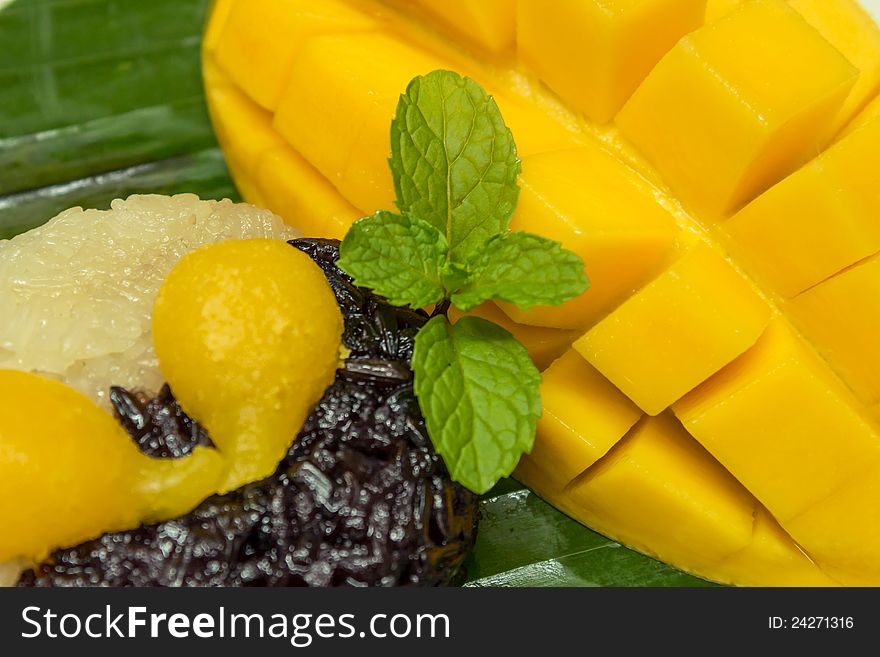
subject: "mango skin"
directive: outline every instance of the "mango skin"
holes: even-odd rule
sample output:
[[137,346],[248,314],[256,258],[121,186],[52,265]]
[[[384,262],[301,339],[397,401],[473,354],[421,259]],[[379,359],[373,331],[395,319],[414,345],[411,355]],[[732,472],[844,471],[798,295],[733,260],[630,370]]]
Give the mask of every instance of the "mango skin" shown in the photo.
[[[796,317],[787,297],[767,281],[731,237],[731,216],[838,140],[842,141],[879,115],[873,76],[880,54],[872,45],[875,27],[856,18],[851,0],[834,0],[838,13],[809,0],[708,0],[704,25],[694,24],[644,65],[640,83],[612,118],[597,118],[572,89],[578,73],[552,83],[567,68],[528,60],[529,44],[511,42],[509,18],[492,23],[495,33],[480,35],[450,21],[457,4],[418,0],[342,0],[375,24],[374,30],[316,32],[297,45],[309,58],[287,63],[297,76],[286,91],[285,110],[264,117],[277,139],[250,170],[239,163],[259,125],[239,121],[209,93],[217,84],[237,89],[243,102],[260,107],[218,63],[218,41],[206,45],[204,64],[212,114],[236,179],[251,183],[252,195],[308,233],[340,237],[354,216],[392,207],[393,195],[385,163],[389,121],[404,83],[422,67],[448,68],[473,77],[494,95],[516,139],[523,162],[523,203],[514,218],[515,227],[549,235],[582,250],[593,288],[562,308],[536,308],[527,313],[502,303],[477,309],[521,337],[545,372],[545,394],[551,411],[540,424],[534,452],[521,460],[515,475],[568,514],[641,551],[714,581],[744,585],[828,585],[877,583],[870,561],[880,521],[843,489],[834,490],[827,506],[848,520],[834,523],[821,501],[791,513],[809,480],[810,452],[790,455],[787,466],[798,485],[780,494],[760,485],[762,448],[769,454],[796,439],[783,427],[765,432],[765,447],[748,442],[715,458],[681,409],[696,395],[735,403],[734,392],[751,385],[777,325],[793,333],[789,371],[813,372],[811,382],[826,382],[826,402],[810,410],[810,392],[777,385],[777,405],[851,418],[846,442],[870,447],[877,438],[880,405],[853,396],[846,367],[815,366],[824,337]],[[596,327],[624,321],[622,309],[698,245],[707,243],[748,285],[748,327],[725,343],[696,305],[684,331],[663,330],[640,340],[617,338],[643,385],[624,391],[606,378],[583,375],[591,367],[570,344]],[[568,493],[594,471],[650,488],[650,481],[676,480],[676,488],[654,515],[704,527],[687,545],[678,544],[637,511],[640,498],[573,501]],[[798,212],[776,218],[777,247],[814,275],[823,276],[798,245]],[[733,436],[778,410],[757,393],[725,422]],[[713,365],[694,369],[679,385],[654,388],[639,362],[666,363],[653,372],[669,382],[678,375],[674,355]],[[678,12],[687,2],[644,2],[663,9],[658,20],[683,26],[689,19]],[[478,12],[518,13],[530,0],[481,2]],[[667,460],[643,458],[653,443],[689,445]],[[840,208],[870,203],[866,188],[842,190]],[[712,517],[714,508],[726,518],[753,518],[748,539],[745,522],[736,521],[738,539]],[[856,249],[840,248],[833,268],[853,266],[866,241]],[[705,299],[743,296],[741,285],[726,281]],[[683,59],[681,41],[700,46],[687,66],[664,63],[668,57]],[[565,37],[585,57],[598,55],[598,44]],[[844,157],[840,170],[868,175],[854,154]],[[592,409],[594,397],[619,400],[618,411]],[[633,441],[648,421],[638,401],[656,416],[655,429]],[[686,463],[719,476],[689,481]],[[634,480],[632,464],[647,462],[656,470]],[[833,553],[861,542],[867,547],[836,559]],[[311,132],[297,106],[305,104],[315,120]],[[725,71],[727,84],[712,85],[712,68]],[[558,28],[577,35],[595,26],[573,24]],[[628,31],[626,20],[607,25],[618,36]],[[609,90],[632,84],[611,74]],[[225,52],[219,59],[246,61],[246,54]],[[766,56],[745,57],[755,40]],[[708,271],[702,281],[697,267],[693,285],[712,285]],[[822,220],[815,222],[815,244],[823,243]],[[657,302],[647,318],[672,311]],[[608,466],[618,452],[636,455]],[[698,104],[720,108],[690,115]],[[837,459],[845,465],[858,459],[852,452]],[[833,337],[845,343],[848,329],[841,328]],[[871,471],[855,487],[872,484]],[[619,368],[623,356],[604,359]],[[815,450],[829,448],[813,435]],[[762,256],[773,260],[772,248],[763,247]],[[702,490],[690,504],[687,490]],[[621,0],[615,10],[640,3]],[[626,389],[624,371],[616,383]],[[347,102],[325,102],[329,95]]]

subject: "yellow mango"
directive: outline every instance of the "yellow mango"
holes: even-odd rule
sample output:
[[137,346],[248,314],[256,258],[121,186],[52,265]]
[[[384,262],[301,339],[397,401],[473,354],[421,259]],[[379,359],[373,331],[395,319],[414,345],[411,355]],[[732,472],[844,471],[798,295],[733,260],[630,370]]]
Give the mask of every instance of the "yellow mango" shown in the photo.
[[247,239],[220,242],[201,247],[181,258],[162,283],[153,306],[152,335],[160,369],[184,411],[204,426],[223,459],[224,470],[216,491],[227,492],[272,474],[312,409],[335,378],[344,323],[337,301],[321,269],[304,253],[276,239]]
[[838,583],[823,572],[780,526],[767,510],[759,506],[755,513],[753,535],[750,543],[742,550],[724,560],[716,569],[721,580],[756,586],[836,586]]
[[[787,0],[788,4],[795,10],[832,45],[842,53],[859,71],[859,77],[837,115],[826,127],[827,138],[837,134],[867,102],[880,91],[880,30],[858,0]],[[727,14],[747,0],[709,0],[707,11],[707,22]]]
[[875,120],[842,140],[804,167],[764,193],[723,225],[723,230],[730,235],[734,250],[744,264],[772,289],[784,297],[791,297],[831,276],[842,269],[880,250],[880,192],[875,173],[880,169],[880,120]]
[[568,100],[571,105],[599,123],[609,122],[655,64],[681,37],[702,24],[706,0],[585,0],[577,2],[560,2],[550,12],[544,0],[518,0],[517,41],[518,54],[549,87]]
[[569,350],[543,373],[541,391],[543,412],[538,424],[536,439],[530,458],[544,468],[556,471],[563,481],[570,482],[601,458],[618,442],[643,415],[639,409],[606,379],[587,363],[579,353]]
[[228,9],[229,13],[215,47],[217,61],[233,81],[243,89],[252,99],[265,108],[275,110],[289,81],[290,68],[300,48],[313,36],[368,31],[377,27],[376,22],[365,14],[352,9],[343,0],[322,0],[318,3],[308,0],[249,0],[245,2],[236,2]]
[[877,345],[880,332],[880,256],[873,256],[865,261],[802,293],[785,305],[793,320],[819,352],[864,403],[872,405],[880,402],[880,350]]
[[656,415],[753,345],[769,320],[770,308],[719,253],[701,244],[685,255],[668,270],[630,298],[576,342],[573,347],[648,414]]
[[840,134],[839,138],[843,138],[855,131],[863,127],[869,123],[880,117],[880,96],[878,96],[864,108],[846,127]]
[[710,22],[722,17],[729,13],[741,4],[745,0],[707,0],[705,16],[705,22]]
[[563,246],[582,256],[590,282],[590,288],[578,298],[557,307],[537,307],[526,312],[510,304],[499,305],[516,322],[562,328],[587,328],[661,270],[673,251],[679,232],[673,216],[656,202],[657,190],[634,171],[596,144],[579,148],[534,155],[523,159],[518,206],[511,223],[511,229],[533,232],[561,242]]
[[708,569],[746,547],[751,539],[755,502],[751,495],[698,444],[694,441],[674,418],[665,415],[645,419],[604,458],[566,488],[563,494],[590,525],[613,538],[664,561],[689,570]]
[[512,320],[493,302],[486,302],[466,313],[462,312],[453,306],[449,312],[449,319],[454,322],[464,315],[475,315],[496,323],[512,333],[517,340],[526,347],[531,358],[539,370],[544,370],[554,361],[563,354],[580,335],[580,331],[539,327],[516,323]]
[[383,34],[361,34],[345,37],[316,37],[304,43],[290,73],[288,90],[282,97],[274,118],[274,127],[298,152],[306,158],[355,206],[370,214],[377,210],[394,208],[394,192],[387,161],[390,156],[390,124],[400,97],[413,77],[434,70],[447,67],[442,62],[405,44],[399,40]]
[[751,0],[720,19],[686,36],[660,61],[615,119],[623,134],[633,142],[657,168],[682,201],[701,218],[710,222],[731,213],[799,166],[820,148],[829,122],[835,118],[859,73],[842,55],[781,0]]
[[496,52],[512,48],[515,40],[516,0],[480,0],[476,3],[471,0],[409,0],[426,9],[442,23],[478,45]]
[[730,366],[675,404],[673,409],[688,431],[764,504],[783,525],[836,490],[845,482],[865,471],[880,458],[880,437],[864,416],[856,401],[821,359],[804,347],[783,320],[775,320],[754,347]]
[[859,77],[835,118],[826,129],[828,136],[834,136],[872,98],[880,91],[880,30],[858,0],[788,0],[789,5],[793,8],[830,43],[838,49],[859,71]]
[[788,530],[829,575],[844,584],[862,586],[880,586],[880,562],[876,559],[880,548],[880,468],[875,467],[848,482],[839,490],[786,524]]
[[[218,138],[232,145],[224,151],[225,158],[235,160],[236,168],[242,167],[246,171],[252,171],[260,154],[264,151],[283,143],[272,126],[272,114],[257,105],[232,85],[214,85],[209,90],[211,107],[215,108],[215,116],[214,125]],[[231,133],[242,129],[242,125],[247,127],[247,139],[231,139]]]
[[232,8],[235,4],[235,0],[214,0],[211,11],[211,19],[207,25],[204,32],[202,42],[202,46],[205,52],[211,52],[215,50]]
[[265,206],[309,236],[342,239],[352,223],[365,214],[348,203],[339,193],[308,161],[285,143],[261,154],[255,170],[256,182]]
[[522,157],[532,154],[574,148],[583,141],[583,137],[571,131],[564,121],[553,119],[537,108],[512,96],[495,93],[493,95],[508,127],[515,132],[517,152]]
[[[834,132],[869,99],[879,63],[873,54],[876,30],[850,0],[707,0],[704,26],[693,13],[703,0],[589,0],[543,4],[533,0],[337,0],[315,9],[320,21],[298,15],[300,2],[273,5],[284,14],[262,36],[273,44],[246,45],[265,21],[247,0],[218,3],[207,28],[204,66],[209,105],[233,174],[246,198],[264,203],[313,235],[341,236],[354,217],[395,207],[388,165],[390,119],[411,77],[445,67],[474,78],[494,96],[513,135],[523,164],[520,199],[511,227],[553,237],[581,255],[592,287],[567,305],[523,310],[490,302],[470,311],[502,325],[524,343],[544,374],[544,412],[533,452],[521,459],[514,475],[566,513],[629,546],[715,581],[748,585],[819,585],[873,582],[880,550],[872,485],[880,475],[878,444],[880,405],[870,373],[880,354],[870,337],[880,318],[870,277],[878,235],[874,176],[880,99],[867,104],[824,151]],[[255,54],[275,53],[277,60],[261,70]],[[261,109],[271,89],[279,89],[271,111]],[[240,92],[236,102],[224,101],[224,86]],[[684,426],[663,412],[672,403]]]

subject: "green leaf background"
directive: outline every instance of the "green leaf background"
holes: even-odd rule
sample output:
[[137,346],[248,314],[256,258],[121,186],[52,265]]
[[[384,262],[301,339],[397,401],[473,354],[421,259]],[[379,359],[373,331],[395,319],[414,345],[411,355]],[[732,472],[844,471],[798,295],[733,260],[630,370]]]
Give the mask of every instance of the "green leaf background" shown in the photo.
[[[0,238],[7,238],[35,226],[70,206],[108,207],[112,199],[135,193],[195,193],[207,198],[238,197],[212,133],[204,103],[199,66],[199,38],[210,0],[17,0],[11,3],[0,0],[0,147]],[[514,480],[505,480],[482,499],[483,516],[477,546],[467,565],[466,582],[473,586],[699,586],[705,583],[627,549],[587,529],[550,507]]]

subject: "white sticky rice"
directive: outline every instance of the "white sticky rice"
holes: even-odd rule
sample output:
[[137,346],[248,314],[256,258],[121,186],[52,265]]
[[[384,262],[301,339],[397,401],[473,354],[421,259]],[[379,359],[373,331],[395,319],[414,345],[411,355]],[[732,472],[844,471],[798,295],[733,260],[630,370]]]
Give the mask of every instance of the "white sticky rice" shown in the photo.
[[[66,382],[109,410],[108,390],[111,384],[157,391],[163,382],[151,342],[151,311],[154,298],[165,276],[182,256],[205,244],[226,240],[260,237],[288,240],[299,235],[278,216],[248,204],[235,204],[230,201],[204,201],[189,193],[175,196],[139,195],[112,202],[110,211],[69,209],[40,227],[9,240],[0,240],[0,367],[36,372]],[[0,586],[13,585],[24,564],[17,562],[0,563]]]
[[235,204],[230,201],[203,201],[191,193],[174,196],[139,195],[112,202],[110,211],[69,209],[40,227],[9,240],[0,240],[0,367],[37,372],[66,382],[109,409],[108,389],[112,384],[156,391],[162,382],[151,343],[151,311],[154,298],[165,276],[182,256],[204,244],[225,240],[258,237],[290,239],[298,234],[273,213],[248,204]]

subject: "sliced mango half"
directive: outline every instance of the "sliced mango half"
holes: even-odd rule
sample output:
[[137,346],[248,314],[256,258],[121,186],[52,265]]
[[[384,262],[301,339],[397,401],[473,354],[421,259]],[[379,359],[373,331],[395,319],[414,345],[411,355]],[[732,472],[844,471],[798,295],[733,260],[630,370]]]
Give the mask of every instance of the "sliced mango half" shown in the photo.
[[880,585],[880,378],[880,265],[880,160],[880,30],[854,0],[588,0],[548,3],[531,0],[335,0],[319,3],[273,0],[225,0],[217,4],[207,29],[204,62],[210,110],[234,177],[247,198],[264,203],[307,234],[340,237],[356,217],[395,206],[389,167],[389,128],[399,95],[413,76],[448,68],[475,79],[494,96],[517,142],[522,163],[521,196],[512,227],[549,236],[581,255],[592,285],[582,296],[559,307],[536,307],[526,312],[506,304],[486,304],[471,311],[499,322],[521,339],[544,372],[544,411],[533,451],[521,460],[515,475],[572,517],[635,549],[710,580],[743,585]]

